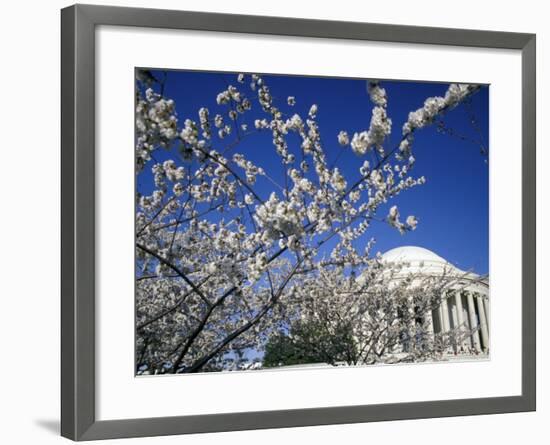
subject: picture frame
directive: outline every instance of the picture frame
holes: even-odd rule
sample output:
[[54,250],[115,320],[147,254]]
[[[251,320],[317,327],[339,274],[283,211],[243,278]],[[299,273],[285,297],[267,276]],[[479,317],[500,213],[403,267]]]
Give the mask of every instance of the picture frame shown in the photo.
[[[536,237],[535,233],[536,199],[535,185],[536,147],[535,133],[536,100],[535,55],[536,35],[530,34],[302,19],[85,5],[76,5],[61,10],[61,181],[61,435],[73,440],[88,440],[320,425],[532,411],[536,410]],[[95,167],[95,29],[101,25],[255,34],[294,37],[305,37],[520,50],[521,54],[522,78],[522,184],[522,220],[521,371],[522,393],[517,396],[313,408],[112,420],[96,420],[96,334],[95,299],[96,279],[95,192],[97,181]]]

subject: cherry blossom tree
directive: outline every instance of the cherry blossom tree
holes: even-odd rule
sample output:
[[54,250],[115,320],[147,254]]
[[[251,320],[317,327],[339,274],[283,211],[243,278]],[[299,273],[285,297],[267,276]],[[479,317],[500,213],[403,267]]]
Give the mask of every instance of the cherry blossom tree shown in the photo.
[[[246,358],[246,350],[261,350],[271,336],[297,316],[317,308],[331,317],[337,300],[346,299],[341,292],[332,302],[329,290],[347,286],[357,299],[348,301],[351,314],[368,313],[383,304],[398,308],[407,293],[400,286],[389,288],[391,272],[381,270],[380,262],[369,255],[373,243],[367,239],[369,226],[375,219],[402,233],[416,229],[418,221],[412,214],[403,218],[395,205],[385,214],[379,215],[393,198],[426,182],[424,177],[414,177],[414,133],[434,122],[480,89],[477,85],[451,84],[443,97],[430,97],[403,123],[399,144],[386,148],[393,122],[387,114],[388,94],[378,81],[368,81],[368,93],[373,105],[369,127],[350,136],[344,129],[323,142],[317,119],[319,107],[312,103],[306,116],[292,112],[298,98],[290,95],[284,102],[274,99],[263,76],[241,74],[216,97],[217,109],[198,108],[196,116],[179,118],[174,101],[164,96],[164,81],[146,70],[138,70],[136,84],[136,179],[149,175],[154,186],[149,194],[136,193],[136,368],[138,373],[183,373],[227,369]],[[250,135],[265,135],[263,150],[273,149],[279,165],[256,165],[239,148]],[[358,162],[355,176],[346,177],[335,162],[329,163],[326,146],[336,144],[355,153]],[[394,344],[389,339],[382,350],[371,341],[358,360],[367,363],[376,362]],[[424,284],[414,301],[417,308],[438,288],[439,282]],[[365,251],[356,250],[359,238],[368,240]],[[425,344],[420,349],[434,354],[438,346]],[[264,117],[250,119],[252,107]],[[361,346],[369,340],[353,332]],[[368,316],[364,329],[368,328],[375,318]]]
[[434,332],[433,313],[441,304],[442,300],[462,291],[474,282],[470,274],[448,267],[437,273],[421,268],[410,271],[406,262],[386,263],[381,256],[375,256],[359,268],[354,268],[347,274],[342,266],[331,268],[321,268],[317,274],[309,274],[297,279],[296,291],[302,304],[286,321],[287,332],[279,332],[272,336],[268,344],[265,364],[272,367],[281,364],[294,364],[296,357],[302,357],[306,363],[319,363],[357,365],[361,364],[414,362],[440,359],[458,344],[463,344],[478,328],[471,329],[465,325],[455,327],[445,332]]

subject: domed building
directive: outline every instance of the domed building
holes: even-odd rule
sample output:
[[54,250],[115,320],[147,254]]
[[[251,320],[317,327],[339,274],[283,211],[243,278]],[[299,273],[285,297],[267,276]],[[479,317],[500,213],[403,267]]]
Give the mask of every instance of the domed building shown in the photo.
[[472,272],[463,271],[428,249],[414,246],[404,246],[389,250],[381,256],[383,261],[401,266],[396,278],[419,274],[420,277],[439,276],[445,275],[456,277],[456,283],[447,294],[439,307],[428,314],[431,331],[436,334],[457,330],[472,334],[461,336],[460,340],[453,343],[452,349],[447,352],[454,355],[471,355],[488,354],[490,347],[490,334],[489,329],[490,323],[489,288],[488,277],[482,277]]

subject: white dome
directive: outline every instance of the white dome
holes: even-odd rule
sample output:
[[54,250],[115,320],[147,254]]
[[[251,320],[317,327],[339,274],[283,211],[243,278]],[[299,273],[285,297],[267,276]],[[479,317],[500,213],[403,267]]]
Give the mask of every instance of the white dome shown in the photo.
[[389,250],[382,255],[383,259],[389,262],[435,262],[447,264],[446,260],[429,250],[421,247],[413,246],[402,246]]
[[404,276],[412,273],[415,274],[438,276],[444,273],[453,275],[460,278],[461,283],[470,282],[468,289],[485,294],[488,294],[488,281],[487,277],[480,280],[480,276],[472,272],[466,272],[453,265],[443,258],[431,251],[422,247],[412,246],[404,246],[389,250],[382,255],[382,260],[389,263],[406,263],[397,276]]
[[[438,275],[444,272],[447,273],[451,272],[457,274],[465,274],[467,273],[453,265],[443,258],[428,249],[416,246],[402,246],[388,251],[382,255],[382,260],[389,263],[406,263],[402,271],[403,274],[420,272],[424,274],[431,274]],[[473,277],[477,275],[469,273]]]

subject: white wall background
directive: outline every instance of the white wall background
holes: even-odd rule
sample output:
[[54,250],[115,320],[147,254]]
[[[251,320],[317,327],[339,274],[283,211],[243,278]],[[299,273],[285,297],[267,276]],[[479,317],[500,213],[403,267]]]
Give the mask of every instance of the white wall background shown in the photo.
[[[55,444],[64,441],[58,434],[59,410],[59,79],[59,9],[70,3],[57,0],[46,2],[29,0],[3,3],[1,34],[0,106],[2,169],[0,173],[2,245],[2,279],[0,321],[0,388],[1,442],[11,444]],[[194,444],[290,443],[399,442],[431,444],[490,443],[502,444],[543,443],[550,417],[550,386],[545,384],[544,374],[550,351],[550,327],[542,325],[549,308],[542,299],[550,290],[547,270],[550,266],[550,238],[544,231],[545,216],[550,217],[550,176],[546,176],[544,167],[550,156],[546,150],[550,135],[544,123],[550,119],[550,88],[543,81],[549,61],[550,33],[544,3],[536,0],[489,2],[463,0],[459,2],[390,0],[384,3],[363,3],[352,0],[333,2],[297,2],[293,0],[281,0],[277,2],[210,0],[186,3],[172,0],[142,1],[101,1],[106,4],[282,16],[526,32],[537,32],[538,59],[538,271],[538,411],[534,413],[485,416],[242,432],[134,440],[143,444],[176,444],[185,440]]]

